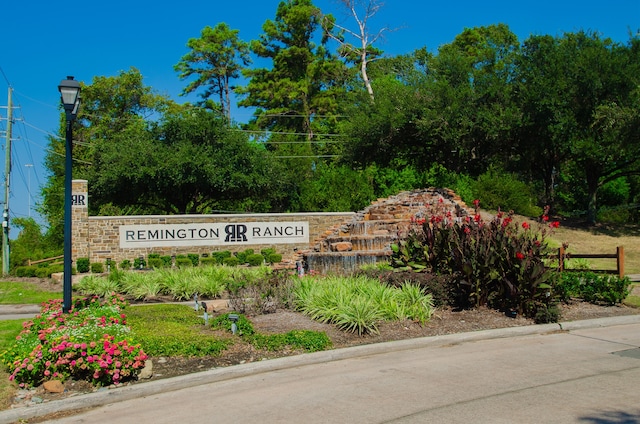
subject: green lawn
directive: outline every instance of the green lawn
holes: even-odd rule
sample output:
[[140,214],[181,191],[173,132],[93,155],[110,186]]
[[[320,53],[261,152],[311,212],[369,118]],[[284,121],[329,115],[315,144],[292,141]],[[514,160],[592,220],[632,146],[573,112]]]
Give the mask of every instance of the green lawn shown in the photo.
[[0,304],[39,304],[45,301],[56,298],[62,298],[62,292],[52,292],[44,291],[35,284],[26,282],[0,282]]
[[[640,296],[637,295],[637,290],[635,294],[631,294],[625,299],[624,304],[630,306],[638,308],[640,308]],[[634,287],[640,287],[640,283],[635,283],[631,285],[630,293],[632,292]]]

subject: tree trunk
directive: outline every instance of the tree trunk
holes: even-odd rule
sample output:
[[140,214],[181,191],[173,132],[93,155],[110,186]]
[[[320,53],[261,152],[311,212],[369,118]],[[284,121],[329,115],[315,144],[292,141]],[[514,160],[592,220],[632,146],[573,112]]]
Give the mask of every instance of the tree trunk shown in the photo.
[[367,68],[366,49],[363,49],[363,52],[361,56],[361,74],[365,84],[367,91],[369,94],[372,101],[374,101],[374,92],[367,74]]
[[597,206],[597,192],[599,188],[599,173],[594,169],[588,165],[586,165],[586,177],[587,181],[588,193],[587,222],[587,225],[591,226],[596,224]]

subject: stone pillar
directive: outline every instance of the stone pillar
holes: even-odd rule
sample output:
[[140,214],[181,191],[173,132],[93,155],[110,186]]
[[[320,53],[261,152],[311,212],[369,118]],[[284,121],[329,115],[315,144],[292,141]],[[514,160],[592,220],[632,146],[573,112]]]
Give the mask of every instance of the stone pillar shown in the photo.
[[72,263],[75,263],[78,258],[85,257],[89,257],[89,232],[88,199],[88,180],[73,180],[72,183],[72,247]]

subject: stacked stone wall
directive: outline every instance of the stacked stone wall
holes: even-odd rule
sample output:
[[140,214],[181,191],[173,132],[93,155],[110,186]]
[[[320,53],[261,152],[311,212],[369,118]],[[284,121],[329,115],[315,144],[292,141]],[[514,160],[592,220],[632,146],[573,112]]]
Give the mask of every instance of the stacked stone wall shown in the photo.
[[[355,215],[351,212],[341,213],[300,213],[264,214],[193,215],[109,216],[89,217],[87,207],[74,207],[72,211],[72,258],[73,262],[82,257],[88,257],[91,262],[105,262],[109,259],[117,264],[126,259],[132,261],[141,256],[146,258],[149,253],[156,253],[162,255],[185,255],[189,253],[201,254],[225,250],[235,252],[253,249],[257,252],[266,248],[273,248],[282,255],[285,262],[295,262],[297,251],[307,249],[309,245],[324,236],[329,228],[333,228],[341,223],[348,221]],[[126,248],[120,247],[120,226],[127,225],[199,224],[224,223],[246,223],[255,222],[274,223],[293,222],[307,222],[309,227],[309,243],[244,244],[217,246],[201,246]],[[88,193],[87,180],[74,180],[73,193]]]

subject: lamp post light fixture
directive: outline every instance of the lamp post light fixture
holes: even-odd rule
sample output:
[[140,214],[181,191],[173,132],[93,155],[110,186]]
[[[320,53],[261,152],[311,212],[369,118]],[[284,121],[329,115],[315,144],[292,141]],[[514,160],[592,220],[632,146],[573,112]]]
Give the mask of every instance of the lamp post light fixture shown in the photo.
[[65,111],[66,117],[66,141],[65,164],[65,178],[64,217],[64,258],[63,281],[63,312],[67,313],[71,310],[72,288],[72,250],[71,229],[72,221],[71,217],[72,197],[72,124],[76,117],[80,101],[80,86],[79,82],[75,81],[73,76],[67,76],[67,79],[61,81],[58,87],[61,97],[61,101]]

